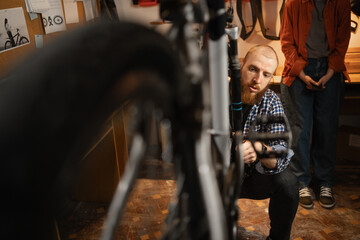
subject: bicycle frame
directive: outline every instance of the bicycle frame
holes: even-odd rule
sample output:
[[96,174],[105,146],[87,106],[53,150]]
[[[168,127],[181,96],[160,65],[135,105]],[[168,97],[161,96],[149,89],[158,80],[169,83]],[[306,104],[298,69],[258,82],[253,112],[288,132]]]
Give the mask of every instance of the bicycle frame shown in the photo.
[[19,31],[17,31],[17,32],[13,37],[14,41],[15,40],[15,36],[16,38],[15,45],[18,45],[20,37]]
[[[194,85],[201,86],[203,99],[201,109],[202,115],[200,121],[201,128],[195,144],[195,157],[199,171],[199,175],[200,183],[206,211],[211,239],[218,240],[234,238],[227,235],[234,230],[228,230],[229,220],[225,211],[220,185],[224,186],[226,176],[227,177],[230,165],[230,132],[229,109],[228,64],[228,54],[227,37],[225,33],[226,21],[225,1],[210,1],[200,0],[197,6],[191,1],[183,3],[172,1],[177,7],[181,7],[175,15],[180,16],[179,21],[173,21],[173,25],[168,34],[170,40],[178,44],[183,47],[182,51],[186,62],[185,70],[188,77]],[[106,240],[111,239],[119,216],[114,213],[120,214],[124,206],[126,199],[122,197],[128,195],[129,189],[123,186],[133,183],[130,175],[134,174],[135,170],[127,170],[123,178],[127,184],[120,183],[114,199],[118,199],[110,206],[108,221],[104,224],[107,226],[102,235],[102,240]],[[202,62],[203,58],[192,29],[192,25],[198,20],[202,24],[208,24],[209,28],[209,40],[208,44],[209,58],[208,68],[210,72],[208,73],[204,70]],[[219,155],[216,157],[221,166],[221,171],[218,173],[213,162],[214,156],[210,145],[213,140]],[[206,76],[209,76],[210,81],[206,80]],[[200,14],[197,12],[200,8]]]
[[[19,31],[17,28],[17,32],[13,37],[12,35],[12,39],[9,37],[5,39],[9,39],[5,42],[5,48],[7,48],[7,44],[10,43],[11,47],[14,47],[18,45],[20,37]],[[14,46],[12,46],[12,42],[14,42]]]
[[[201,129],[193,129],[195,139],[195,159],[198,170],[201,193],[203,198],[209,227],[210,238],[214,240],[236,239],[236,226],[238,215],[236,202],[241,185],[244,170],[241,149],[235,152],[235,147],[241,144],[242,137],[241,120],[241,106],[240,62],[238,58],[237,43],[239,32],[237,26],[231,24],[232,14],[232,0],[229,11],[225,11],[225,1],[208,0],[188,1],[167,0],[162,2],[171,2],[169,14],[174,18],[173,25],[168,34],[169,39],[178,46],[185,62],[184,70],[192,88],[201,88],[202,104],[195,104],[190,114],[194,114],[193,119]],[[124,177],[126,184],[120,183],[109,211],[109,218],[105,223],[105,227],[101,240],[108,240],[112,239],[114,229],[125,204],[126,198],[130,190],[127,186],[132,184],[134,180],[131,176],[135,173],[136,169],[130,169],[125,172]],[[208,67],[204,67],[202,53],[197,43],[197,37],[192,30],[192,24],[199,23],[208,26],[209,39],[208,44]],[[231,102],[232,118],[230,122],[229,110],[230,101],[228,74],[229,67],[232,87]],[[256,134],[251,137],[252,143],[257,139],[270,139],[274,137]],[[133,165],[139,165],[140,157],[136,155]],[[197,112],[202,112],[201,117],[195,116]],[[262,152],[263,156],[269,156]],[[221,165],[218,171],[217,165]]]

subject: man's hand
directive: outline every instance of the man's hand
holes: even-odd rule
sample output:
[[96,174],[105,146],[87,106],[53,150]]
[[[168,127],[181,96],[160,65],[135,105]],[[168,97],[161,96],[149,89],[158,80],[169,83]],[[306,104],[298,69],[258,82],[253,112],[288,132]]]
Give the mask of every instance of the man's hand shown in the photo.
[[[242,150],[244,162],[246,164],[250,164],[256,161],[257,157],[257,155],[253,147],[251,142],[249,140],[245,140],[242,144]],[[258,142],[255,142],[255,146],[257,146],[258,143],[261,145],[261,143]]]
[[313,88],[312,84],[313,85],[318,86],[318,82],[314,81],[310,76],[306,75],[305,74],[303,70],[302,69],[299,75],[299,78],[306,84],[306,88],[310,90],[314,89]]
[[299,78],[305,83],[307,88],[311,91],[314,87],[319,89],[317,90],[320,90],[325,89],[325,85],[331,78],[334,74],[334,70],[330,68],[329,67],[327,73],[323,76],[322,76],[318,82],[314,81],[310,76],[306,75],[305,74],[302,69],[299,75]]
[[[242,151],[245,165],[246,164],[250,164],[256,161],[257,157],[256,151],[255,150],[253,146],[249,140],[247,140],[242,143]],[[277,159],[275,158],[263,158],[265,159],[260,159],[260,161],[264,167],[269,168],[267,169],[272,169],[276,168],[277,164]],[[254,143],[254,145],[257,151],[260,152],[262,149],[263,144],[260,142],[258,141]],[[267,147],[268,149],[270,148],[268,147]]]
[[322,86],[322,88],[325,88],[325,84],[331,79],[334,74],[334,70],[330,68],[328,68],[328,70],[326,74],[322,77],[320,79],[318,82],[318,86]]

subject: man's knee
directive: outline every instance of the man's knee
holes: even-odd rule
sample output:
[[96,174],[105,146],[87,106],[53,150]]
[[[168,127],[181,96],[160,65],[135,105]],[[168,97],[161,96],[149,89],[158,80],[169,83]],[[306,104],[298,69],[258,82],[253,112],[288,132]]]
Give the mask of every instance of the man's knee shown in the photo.
[[289,200],[298,201],[298,181],[295,175],[291,172],[289,168],[287,168],[287,169],[280,173],[278,175],[275,182],[277,186],[277,190],[281,193],[281,195]]

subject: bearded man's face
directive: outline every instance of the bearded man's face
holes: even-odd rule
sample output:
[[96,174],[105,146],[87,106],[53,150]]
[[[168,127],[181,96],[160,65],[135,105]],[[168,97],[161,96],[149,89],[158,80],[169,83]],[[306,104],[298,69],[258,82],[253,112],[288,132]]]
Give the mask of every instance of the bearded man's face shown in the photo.
[[257,50],[257,51],[250,53],[243,65],[241,72],[242,99],[243,103],[251,105],[258,103],[264,95],[275,72],[277,67],[277,61],[276,56],[272,57],[268,55],[263,53],[262,50]]

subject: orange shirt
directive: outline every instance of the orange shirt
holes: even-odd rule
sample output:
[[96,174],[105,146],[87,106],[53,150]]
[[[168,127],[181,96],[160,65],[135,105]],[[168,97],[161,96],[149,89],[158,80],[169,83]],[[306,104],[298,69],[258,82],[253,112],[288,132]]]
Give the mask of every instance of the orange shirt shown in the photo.
[[[284,69],[282,75],[284,84],[290,86],[294,80],[308,63],[307,54],[306,43],[310,29],[314,5],[312,0],[288,0],[285,5],[282,20],[280,35],[281,47],[285,57]],[[350,38],[350,0],[325,0],[327,1],[323,11],[324,21],[328,43],[329,43],[330,53],[328,57],[328,66],[336,72],[343,72],[348,77],[344,61]]]

